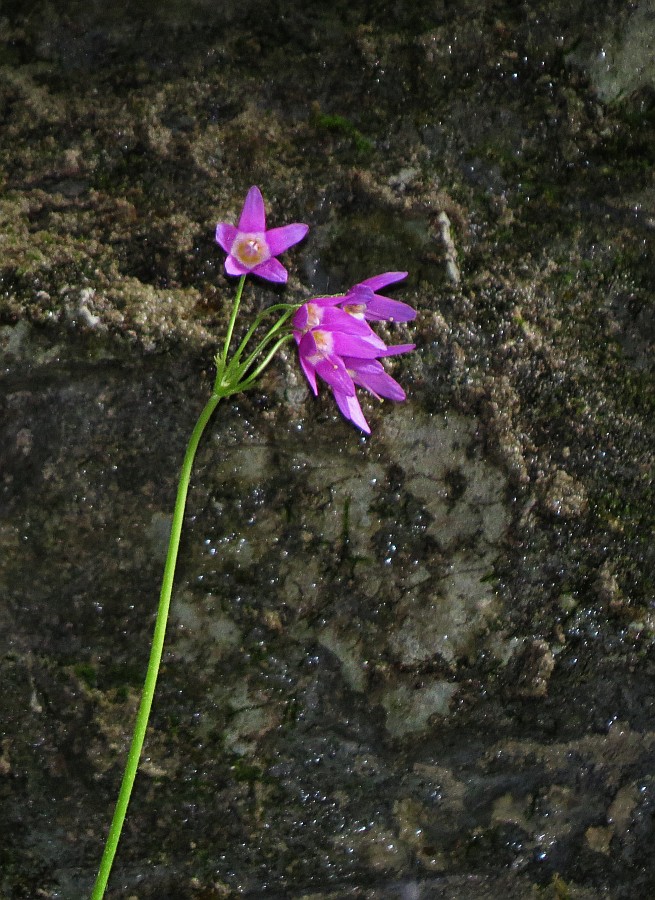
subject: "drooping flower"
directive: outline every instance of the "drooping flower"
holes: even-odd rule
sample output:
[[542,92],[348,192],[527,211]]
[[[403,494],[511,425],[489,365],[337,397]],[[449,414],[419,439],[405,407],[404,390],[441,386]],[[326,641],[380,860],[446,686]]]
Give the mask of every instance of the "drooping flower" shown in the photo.
[[374,359],[386,351],[386,345],[372,330],[368,324],[354,319],[348,313],[320,302],[323,297],[300,306],[293,319],[294,337],[298,346],[300,363],[314,394],[318,394],[316,373],[334,389],[354,393],[354,385],[343,364],[342,357],[348,355],[364,359]]
[[[362,387],[379,399],[385,398],[397,401],[405,400],[405,391],[383,368],[380,358],[410,351],[415,347],[411,344],[388,346],[373,331],[364,318],[350,312],[348,305],[342,303],[344,297],[322,297],[310,301],[299,308],[293,319],[294,337],[297,343],[301,366],[314,394],[318,394],[317,375],[328,384],[343,415],[368,434],[370,430],[357,398],[355,385]],[[416,312],[410,307],[406,307],[412,314],[412,319]]]
[[228,255],[225,262],[226,274],[239,276],[251,273],[270,281],[278,283],[286,283],[288,276],[287,270],[275,257],[304,238],[308,231],[308,225],[297,223],[267,230],[263,197],[257,186],[252,186],[248,192],[237,227],[228,223],[218,223],[216,230],[216,241]]
[[[355,385],[362,387],[367,390],[380,401],[384,398],[399,402],[406,399],[405,391],[385,370],[377,358],[370,360],[343,356],[342,360],[348,373]],[[333,393],[338,406],[344,416],[355,424],[366,433],[370,433],[370,429],[361,409],[356,393],[349,395],[345,395],[333,389]],[[414,345],[409,344],[392,347],[388,347],[384,356],[394,355],[398,353],[414,350]]]
[[409,305],[377,294],[378,290],[407,277],[408,272],[387,272],[368,279],[353,286],[339,302],[339,305],[353,316],[373,321],[382,321],[405,322],[413,320],[416,316],[416,311]]

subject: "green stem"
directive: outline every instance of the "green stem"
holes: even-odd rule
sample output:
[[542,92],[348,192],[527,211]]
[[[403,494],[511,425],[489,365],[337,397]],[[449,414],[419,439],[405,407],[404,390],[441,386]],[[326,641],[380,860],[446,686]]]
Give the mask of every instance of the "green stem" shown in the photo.
[[[281,345],[293,335],[277,335],[296,307],[284,303],[273,307],[258,316],[229,364],[227,360],[245,280],[243,275],[239,281],[222,351],[216,358],[217,374],[211,396],[201,413],[190,437],[181,469],[161,590],[149,660],[132,740],[111,824],[90,900],[102,900],[112,868],[137,772],[145,738],[161,661],[187,495],[195,455],[204,430],[220,400],[251,387],[270,362]],[[285,310],[244,363],[238,361],[265,315],[279,309]],[[266,354],[251,374],[246,374],[265,350]]]
[[[253,372],[241,381],[239,385],[239,390],[246,390],[250,388],[259,376],[269,364],[281,346],[292,338],[292,334],[287,334],[278,339],[273,348],[269,351],[264,359]],[[252,363],[252,358],[246,365],[245,372]],[[261,345],[263,350],[265,345]]]
[[[275,324],[274,329],[278,330],[298,308],[298,304],[277,304],[263,310],[257,316],[252,324],[249,328],[234,355],[233,361],[238,362],[247,345],[263,320],[274,312],[284,309],[284,314]],[[256,351],[250,355],[256,355]]]
[[[277,349],[287,340],[293,336],[290,332],[281,339],[276,337],[277,333],[283,326],[293,310],[289,313],[285,313],[260,342],[244,362],[238,361],[242,351],[241,347],[224,371],[224,373],[219,379],[218,375],[216,385],[227,387],[230,383],[235,386],[229,392],[234,393],[242,390],[244,385],[253,381],[268,365]],[[273,340],[277,341],[274,352],[268,352],[264,362],[260,363],[255,374],[247,372],[270,344]]]
[[[193,463],[199,443],[207,423],[224,394],[215,390],[198,418],[188,444],[181,470],[172,522],[171,531],[150,656],[141,699],[137,715],[133,737],[116,805],[92,894],[90,900],[102,900],[110,873],[121,833],[133,786],[145,737],[161,660],[186,501]],[[230,329],[225,347],[225,354],[229,345],[229,336],[234,325],[234,315],[230,323]],[[242,279],[235,305],[236,309],[243,284]]]
[[227,329],[223,350],[220,356],[217,366],[219,373],[223,371],[225,367],[234,328],[240,304],[241,297],[246,278],[246,275],[242,275],[239,281],[235,298],[232,309],[230,318]]

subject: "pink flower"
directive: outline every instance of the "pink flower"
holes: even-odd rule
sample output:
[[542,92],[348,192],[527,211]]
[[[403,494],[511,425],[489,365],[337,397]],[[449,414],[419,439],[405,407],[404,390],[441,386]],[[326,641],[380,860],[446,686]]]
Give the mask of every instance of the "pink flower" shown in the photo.
[[288,277],[287,270],[275,257],[304,238],[308,231],[308,225],[298,223],[267,230],[263,197],[258,187],[252,186],[248,192],[239,221],[238,227],[227,223],[218,223],[216,230],[216,241],[228,254],[225,263],[226,274],[240,276],[251,273],[272,282],[285,283]]
[[[324,297],[312,300],[300,307],[293,318],[294,337],[298,346],[300,364],[314,394],[318,394],[316,375],[328,384],[343,415],[368,434],[370,429],[361,409],[356,393],[355,385],[362,387],[379,399],[385,398],[397,401],[405,400],[405,393],[399,384],[385,372],[379,358],[406,352],[415,348],[412,344],[388,346],[373,331],[363,317],[351,313],[341,297]],[[398,302],[399,307],[405,307],[415,316],[415,310]],[[385,298],[378,298],[390,304],[397,303]],[[382,309],[377,310],[381,317]]]
[[339,302],[340,306],[352,315],[361,318],[373,321],[387,321],[404,322],[413,320],[416,316],[416,312],[410,305],[376,294],[377,290],[395,282],[402,280],[407,276],[408,272],[387,272],[368,279],[352,287],[345,296]]
[[[381,363],[376,359],[371,360],[348,357],[344,357],[342,361],[349,376],[355,384],[366,389],[380,401],[385,398],[398,402],[405,400],[406,394],[402,388],[384,369]],[[366,433],[370,433],[370,429],[361,409],[356,393],[350,394],[343,394],[333,389],[335,400],[343,415]],[[384,356],[393,355],[403,352],[407,352],[414,349],[413,344],[388,347]]]

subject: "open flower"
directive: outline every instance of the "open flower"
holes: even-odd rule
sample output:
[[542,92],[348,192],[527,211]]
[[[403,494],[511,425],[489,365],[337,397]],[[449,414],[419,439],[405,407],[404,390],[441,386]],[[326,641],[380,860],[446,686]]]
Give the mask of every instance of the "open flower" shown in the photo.
[[[294,337],[298,346],[300,364],[314,394],[318,394],[317,375],[328,384],[343,415],[368,434],[370,430],[357,398],[355,386],[363,387],[379,399],[385,398],[397,401],[405,400],[405,391],[384,369],[378,358],[407,352],[415,348],[412,344],[387,346],[362,317],[352,314],[346,305],[341,308],[342,297],[324,297],[315,299],[300,307],[293,318]],[[414,315],[415,311],[410,307],[406,307]]]
[[239,221],[238,227],[227,223],[218,223],[216,230],[216,241],[228,254],[225,263],[225,269],[228,275],[242,276],[251,273],[272,282],[285,283],[288,277],[287,270],[275,257],[304,238],[308,231],[308,225],[298,223],[267,230],[263,197],[257,186],[252,186],[248,192]]

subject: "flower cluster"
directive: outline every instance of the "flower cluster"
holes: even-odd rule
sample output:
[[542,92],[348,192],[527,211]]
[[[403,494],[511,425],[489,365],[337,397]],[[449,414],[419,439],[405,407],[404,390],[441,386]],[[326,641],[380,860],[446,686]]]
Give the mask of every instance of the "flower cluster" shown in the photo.
[[383,368],[379,358],[400,354],[415,349],[413,344],[387,346],[366,321],[409,321],[415,317],[415,311],[406,304],[378,295],[376,290],[406,277],[407,272],[388,272],[357,284],[345,295],[316,298],[301,306],[293,318],[293,332],[298,348],[300,364],[314,394],[318,393],[316,375],[327,383],[342,414],[366,433],[371,431],[361,409],[354,386],[360,386],[379,399],[405,400],[405,393],[401,387]]
[[[408,272],[386,272],[359,283],[342,295],[317,297],[299,307],[292,319],[293,335],[298,347],[300,364],[314,394],[318,394],[317,375],[328,385],[342,414],[367,434],[370,430],[356,394],[356,386],[362,387],[378,399],[405,400],[404,389],[385,371],[379,359],[414,350],[414,344],[386,345],[370,326],[368,321],[405,322],[415,319],[416,311],[408,305],[381,295],[376,292],[405,278]],[[218,223],[215,239],[228,254],[225,264],[227,274],[244,276],[249,273],[283,284],[287,279],[287,271],[274,257],[304,238],[308,230],[307,225],[297,224],[266,230],[264,203],[260,190],[253,186],[248,192],[238,227],[225,223]]]

